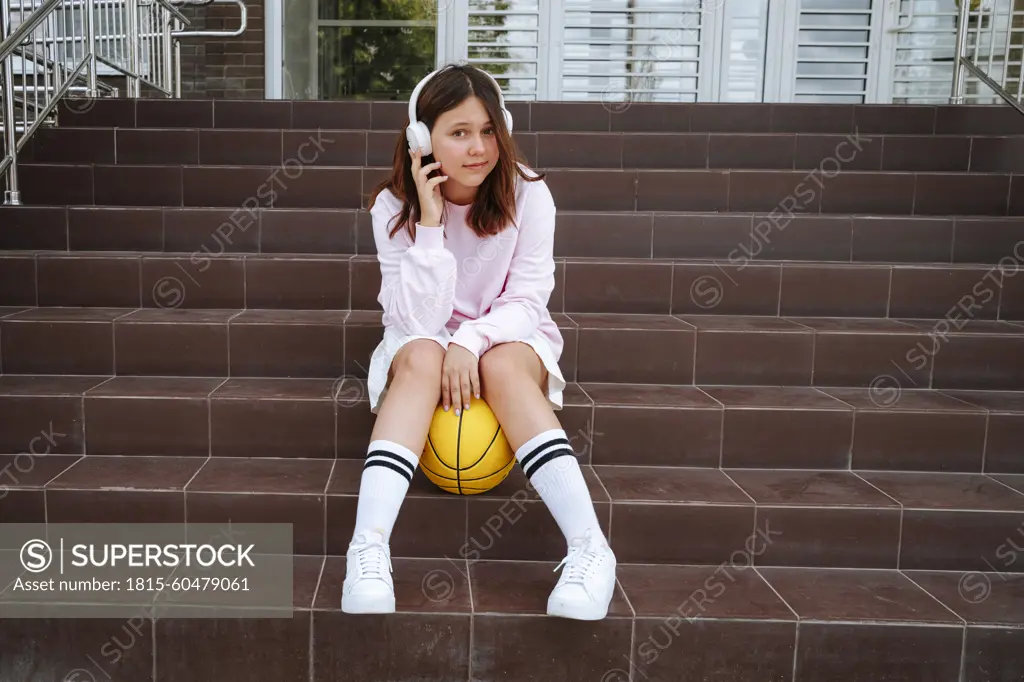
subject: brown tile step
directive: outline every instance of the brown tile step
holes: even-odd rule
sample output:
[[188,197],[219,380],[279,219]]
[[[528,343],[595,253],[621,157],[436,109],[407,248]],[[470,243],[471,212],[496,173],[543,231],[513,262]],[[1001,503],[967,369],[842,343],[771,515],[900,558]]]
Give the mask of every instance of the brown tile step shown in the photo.
[[[894,317],[1024,320],[1024,280],[1015,257],[993,265],[960,263],[810,262],[790,261],[781,253],[774,259],[745,260],[741,259],[555,257],[555,288],[547,304],[552,312],[589,313],[698,314]],[[0,305],[89,306],[138,306],[150,308],[218,308],[222,307],[379,310],[380,269],[375,255],[327,254],[243,253],[114,251],[12,250],[0,252]]]
[[[1019,444],[1024,433],[1024,392],[904,390],[883,384],[865,389],[840,389],[569,383],[558,417],[581,460],[598,465],[621,465],[760,468],[858,469],[988,473],[994,475],[1024,474]],[[38,376],[9,374],[0,376],[0,451],[19,452],[37,450],[107,456],[253,457],[361,459],[374,427],[364,380],[349,376],[335,379],[109,376]],[[636,432],[646,433],[658,447],[636,444]]]
[[[931,388],[978,388],[1015,390],[1023,386],[1022,366],[1016,355],[1024,349],[1024,326],[996,321],[974,320],[955,329],[943,320],[904,319],[779,317],[774,316],[581,314],[573,313],[566,315],[576,326],[575,380],[583,382],[664,383],[668,384],[856,387],[892,388],[898,390]],[[985,368],[978,362],[982,356],[990,364]]]
[[[1012,258],[1000,265],[877,263],[790,262],[781,254],[770,260],[628,259],[564,258],[564,274],[558,269],[552,309],[569,313],[624,313],[700,315],[704,314],[835,317],[905,317],[965,319],[1024,319],[1024,277],[1018,277],[1024,262]],[[379,267],[366,256],[354,256],[351,261],[354,283],[366,291],[353,290],[353,307],[372,308],[380,283]],[[558,308],[557,294],[562,293],[562,308]]]
[[[631,211],[656,210],[717,212],[769,212],[811,214],[886,214],[927,216],[968,215],[991,216],[1024,216],[1024,176],[1007,173],[870,171],[850,170],[837,173],[797,170],[736,170],[702,169],[646,170],[549,168],[541,167],[558,207],[565,210]],[[370,192],[391,172],[388,166],[325,166],[253,165],[235,166],[19,163],[24,203],[38,205],[243,207],[245,211],[260,207],[289,208],[360,208],[367,205]]]
[[[529,163],[545,167],[592,168],[651,168],[674,169],[690,168],[819,170],[822,174],[834,174],[842,170],[1024,172],[1024,136],[901,134],[753,133],[613,131],[565,131],[517,132],[513,136]],[[90,163],[148,165],[185,164],[212,166],[287,164],[306,166],[388,166],[393,158],[396,141],[406,139],[397,131],[329,129],[255,129],[138,127],[125,129],[65,126],[38,130],[23,152],[25,161],[41,163]]]
[[[1003,135],[1024,134],[1024,124],[1016,112],[1002,105],[916,105],[767,103],[538,102],[508,102],[517,131],[757,132],[976,135]],[[261,100],[240,101],[209,99],[159,101],[148,100],[110,99],[59,104],[60,125],[69,127],[283,129],[333,129],[398,131],[406,124],[407,104],[400,102],[384,101],[362,102]]]
[[[984,474],[949,473],[696,468],[582,464],[599,520],[621,562],[653,564],[714,564],[745,561],[746,565],[980,571],[1024,574],[1024,556],[1018,556],[1014,541],[1024,520],[1024,492]],[[3,519],[27,523],[62,522],[243,523],[294,523],[294,551],[299,554],[344,555],[354,522],[362,464],[360,459],[63,455],[19,455],[0,457],[0,469],[6,473]],[[559,561],[565,552],[563,536],[543,503],[517,465],[503,483],[489,493],[464,497],[443,492],[418,473],[403,504],[391,541],[395,556],[488,560]]]
[[[745,387],[582,383],[569,383],[558,417],[580,458],[598,465],[623,465],[768,468],[862,469],[1024,474],[1019,442],[1024,434],[1024,392],[907,390],[883,384],[861,389],[820,389],[805,387]],[[0,398],[5,406],[0,451],[21,452],[47,444],[35,436],[55,432],[61,434],[58,442],[48,444],[49,452],[126,456],[258,457],[352,459],[364,457],[375,419],[370,411],[365,381],[349,376],[338,379],[265,379],[184,377],[30,376],[0,375]],[[636,446],[637,428],[650,434],[659,447]]]
[[[880,392],[934,388],[951,389],[1018,390],[1024,388],[1024,325],[992,320],[975,320],[953,324],[946,320],[705,315],[553,314],[565,342],[560,368],[568,381],[753,386],[870,387]],[[358,310],[209,309],[76,307],[31,307],[0,318],[0,369],[7,374],[112,374],[150,376],[261,377],[315,378],[366,377],[369,358],[383,335],[379,312]]]
[[[991,670],[1022,671],[1024,584],[1018,575],[983,573],[779,568],[753,569],[738,560],[714,565],[666,566],[619,563],[619,585],[607,619],[594,623],[560,621],[545,616],[546,598],[556,579],[553,562],[484,561],[471,563],[447,558],[394,558],[397,612],[387,616],[352,616],[339,611],[345,557],[305,555],[293,559],[294,617],[279,619],[139,619],[139,643],[103,669],[114,679],[169,679],[357,680],[375,682],[420,678],[440,682],[545,680],[553,682],[706,679],[721,677],[736,682],[848,680],[852,682],[923,679],[956,681],[961,667],[973,680]],[[98,647],[116,637],[123,641],[124,619],[87,620],[68,618],[45,621],[8,619],[0,624],[0,654],[51,675],[88,665]],[[365,646],[368,637],[378,641],[400,636],[401,648]],[[36,642],[57,638],[65,644],[43,656]],[[526,649],[545,662],[539,677],[537,664],[523,658]],[[200,638],[207,646],[193,647]]]
[[[551,312],[636,314],[727,315],[892,318],[949,318],[956,327],[964,320],[1024,320],[1024,258],[1020,264],[1014,257],[994,265],[957,263],[805,262],[785,260],[785,254],[759,260],[738,259],[555,257],[555,287],[547,303]],[[379,310],[380,266],[375,255],[254,253],[212,253],[204,249],[188,252],[24,250],[0,251],[0,305],[80,306],[200,309],[229,308],[324,310]]]
[[[1012,259],[1019,263],[1024,257],[1018,245],[1024,240],[1024,217],[926,217],[887,215],[782,216],[770,213],[704,213],[665,211],[607,212],[560,210],[554,248],[556,257],[713,259],[727,270],[763,261],[816,261],[866,263],[947,263],[1000,264],[1009,271]],[[231,254],[376,254],[370,217],[366,209],[309,209],[164,207],[22,206],[0,206],[0,249],[86,252],[105,251],[197,253],[199,262]]]

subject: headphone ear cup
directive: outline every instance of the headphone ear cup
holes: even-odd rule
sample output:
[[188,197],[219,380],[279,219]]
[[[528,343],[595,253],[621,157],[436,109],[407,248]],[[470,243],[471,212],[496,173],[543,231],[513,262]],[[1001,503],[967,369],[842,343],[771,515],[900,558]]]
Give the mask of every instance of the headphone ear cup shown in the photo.
[[422,155],[426,156],[432,153],[432,148],[429,129],[423,122],[416,122],[408,127],[406,133],[410,148],[413,150],[419,149]]
[[506,109],[504,108],[502,109],[506,123],[506,126],[510,133],[513,131],[513,119],[511,113]]

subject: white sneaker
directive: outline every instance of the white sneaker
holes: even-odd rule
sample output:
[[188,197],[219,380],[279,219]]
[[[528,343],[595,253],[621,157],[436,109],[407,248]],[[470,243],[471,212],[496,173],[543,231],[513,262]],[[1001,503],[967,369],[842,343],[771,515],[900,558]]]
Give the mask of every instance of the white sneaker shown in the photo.
[[347,552],[347,562],[341,606],[343,612],[352,614],[395,613],[395,598],[389,547],[382,534],[374,531],[367,531],[355,535]]
[[605,618],[615,587],[616,558],[610,547],[600,538],[595,538],[589,529],[584,537],[574,539],[570,545],[568,554],[554,571],[565,566],[558,582],[549,597],[547,611],[548,615],[581,620],[600,620]]

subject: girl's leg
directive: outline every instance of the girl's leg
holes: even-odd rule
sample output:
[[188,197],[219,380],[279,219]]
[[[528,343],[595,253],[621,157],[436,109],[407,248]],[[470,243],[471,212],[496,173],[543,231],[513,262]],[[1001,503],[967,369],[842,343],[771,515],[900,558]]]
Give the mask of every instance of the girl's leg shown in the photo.
[[572,448],[547,399],[546,389],[547,373],[539,357],[529,345],[517,342],[497,345],[485,353],[480,359],[480,372],[483,397],[497,418],[527,477],[549,509],[562,532],[569,548],[563,572],[548,601],[548,614],[586,620],[596,620],[605,616],[614,591],[616,560],[600,527],[589,491]]
[[441,369],[445,351],[438,343],[428,339],[416,339],[404,345],[395,356],[390,372],[391,382],[375,421],[361,479],[354,532],[347,555],[347,569],[341,609],[349,613],[388,613],[394,611],[394,591],[391,577],[389,539],[422,452],[434,411],[440,399]]

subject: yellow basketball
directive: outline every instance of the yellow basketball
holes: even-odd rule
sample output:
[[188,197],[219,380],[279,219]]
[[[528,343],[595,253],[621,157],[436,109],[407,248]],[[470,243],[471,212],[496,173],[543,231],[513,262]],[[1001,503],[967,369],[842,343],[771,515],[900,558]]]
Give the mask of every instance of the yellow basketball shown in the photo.
[[452,494],[471,495],[489,491],[505,479],[515,463],[515,457],[495,416],[483,399],[472,399],[470,410],[464,410],[457,417],[452,409],[446,412],[440,405],[435,410],[420,465],[428,479],[444,490]]

